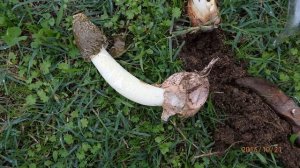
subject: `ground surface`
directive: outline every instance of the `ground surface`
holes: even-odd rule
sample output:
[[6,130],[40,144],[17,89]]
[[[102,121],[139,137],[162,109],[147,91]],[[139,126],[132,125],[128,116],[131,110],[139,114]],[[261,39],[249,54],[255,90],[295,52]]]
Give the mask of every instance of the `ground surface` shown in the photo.
[[244,147],[257,147],[259,151],[263,151],[265,147],[276,146],[283,152],[273,148],[273,153],[277,153],[280,159],[286,167],[300,167],[300,154],[299,156],[300,149],[291,145],[291,144],[288,138],[292,133],[290,125],[284,120],[279,118],[275,112],[257,95],[251,91],[247,89],[239,87],[235,82],[237,78],[248,76],[244,63],[237,61],[227,45],[224,44],[224,33],[218,30],[212,32],[189,36],[186,39],[186,45],[183,49],[180,55],[181,59],[185,62],[185,69],[189,71],[201,70],[208,64],[211,59],[218,57],[221,59],[216,63],[209,76],[211,96],[214,104],[217,109],[224,112],[228,116],[224,124],[219,124],[214,133],[214,138],[216,142],[214,149],[224,151],[230,146],[239,148]]
[[[262,115],[256,114],[260,109],[253,111],[251,103],[260,105],[262,100],[243,89],[236,89],[232,80],[247,73],[265,78],[276,84],[299,103],[300,97],[300,42],[297,36],[287,39],[278,47],[271,47],[272,42],[282,30],[286,21],[287,0],[245,0],[241,1],[219,0],[221,20],[220,29],[225,33],[219,37],[220,33],[211,36],[215,41],[211,40],[209,36],[203,36],[204,40],[199,42],[199,36],[186,38],[186,43],[175,33],[189,26],[183,0],[171,0],[167,1],[157,0],[103,0],[99,1],[75,0],[48,1],[44,0],[5,0],[0,2],[0,166],[32,168],[39,167],[190,167],[200,168],[213,167],[243,168],[248,167],[284,167],[282,158],[278,158],[278,155],[261,152],[243,153],[238,146],[255,144],[258,139],[264,144],[287,143],[285,137],[289,128],[283,121],[270,114],[267,106],[262,106],[264,118],[254,119]],[[205,105],[194,117],[184,120],[173,116],[168,124],[160,121],[161,108],[141,106],[130,101],[116,93],[102,78],[92,64],[83,60],[76,47],[72,30],[72,16],[79,12],[83,12],[106,33],[111,42],[114,37],[123,33],[127,34],[126,41],[126,53],[117,60],[123,67],[143,81],[152,84],[161,83],[172,74],[183,70],[184,64],[178,57],[183,46],[183,53],[193,52],[200,49],[209,56],[196,54],[191,57],[186,67],[200,70],[215,55],[223,59],[212,71],[212,93]],[[226,119],[226,114],[232,116],[229,109],[241,118],[241,127],[237,128],[238,123],[236,118]],[[263,123],[264,139],[251,131],[261,127]],[[249,115],[236,110],[249,103]],[[255,125],[243,125],[246,120],[248,116]],[[232,65],[233,60],[244,60],[244,66],[240,67],[240,61]],[[232,106],[228,105],[229,101],[223,95],[232,96]],[[233,148],[226,147],[234,142],[238,143]],[[282,152],[289,152],[286,147],[282,147]],[[236,142],[240,140],[245,140],[244,144]],[[223,89],[218,83],[225,83]],[[222,133],[214,131],[224,129]],[[236,98],[242,103],[237,104]],[[223,47],[222,41],[228,47]],[[231,128],[232,134],[227,134]],[[256,140],[250,143],[250,138]],[[291,165],[296,162],[291,160]],[[272,133],[278,130],[278,134]],[[197,44],[190,42],[194,40]]]

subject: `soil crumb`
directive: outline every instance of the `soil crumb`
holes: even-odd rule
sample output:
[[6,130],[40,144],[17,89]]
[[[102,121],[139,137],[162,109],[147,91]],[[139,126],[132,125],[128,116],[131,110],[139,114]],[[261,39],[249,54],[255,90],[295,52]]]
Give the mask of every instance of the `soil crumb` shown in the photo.
[[284,167],[295,168],[300,168],[300,149],[291,145],[288,138],[292,132],[291,126],[286,121],[282,119],[255,93],[245,88],[241,88],[235,84],[235,80],[241,77],[248,76],[246,70],[246,64],[235,59],[230,47],[224,44],[225,35],[221,30],[216,30],[211,32],[189,35],[185,38],[186,44],[181,51],[180,56],[185,65],[185,71],[200,71],[214,58],[219,57],[220,59],[214,66],[211,71],[209,77],[210,87],[210,91],[215,107],[220,111],[224,112],[226,116],[226,121],[218,126],[214,133],[215,145],[213,150],[220,151],[224,151],[230,146],[238,149],[242,147],[268,147],[276,145],[283,152],[277,154],[279,160],[283,163]]

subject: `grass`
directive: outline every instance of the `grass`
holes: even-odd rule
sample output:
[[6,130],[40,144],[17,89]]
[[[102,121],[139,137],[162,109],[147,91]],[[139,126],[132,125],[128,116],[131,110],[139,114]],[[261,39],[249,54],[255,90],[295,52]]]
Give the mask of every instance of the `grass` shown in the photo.
[[[176,0],[168,1],[147,0],[143,1],[128,0],[78,1],[41,1],[33,0],[21,2],[14,0],[0,1],[0,145],[0,165],[12,167],[174,167],[275,167],[281,165],[273,155],[259,154],[244,154],[238,149],[229,149],[225,156],[197,157],[200,155],[210,153],[214,142],[212,135],[215,125],[225,117],[218,116],[210,99],[204,109],[194,117],[186,120],[181,120],[175,117],[169,123],[162,123],[160,119],[161,109],[140,106],[120,96],[107,85],[92,65],[82,60],[74,43],[71,29],[72,15],[81,11],[85,13],[110,36],[124,32],[128,33],[128,51],[118,60],[122,65],[140,79],[149,83],[161,83],[167,76],[182,69],[181,63],[177,58],[181,43],[176,43],[176,38],[171,38],[170,29],[179,18],[187,19],[184,15],[183,1]],[[297,38],[290,38],[277,48],[272,47],[271,43],[284,26],[286,13],[287,2],[282,0],[276,1],[269,0],[257,1],[248,0],[244,2],[225,0],[221,3],[222,24],[221,28],[228,33],[227,45],[231,45],[238,58],[249,61],[249,72],[254,75],[264,77],[276,83],[299,103],[300,97],[300,56]]]

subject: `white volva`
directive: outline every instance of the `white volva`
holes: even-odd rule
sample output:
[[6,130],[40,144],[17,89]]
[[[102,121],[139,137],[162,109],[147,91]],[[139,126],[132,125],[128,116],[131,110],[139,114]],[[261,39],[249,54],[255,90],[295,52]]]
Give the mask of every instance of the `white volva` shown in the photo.
[[193,10],[197,11],[197,15],[199,18],[203,18],[203,19],[209,16],[211,12],[213,12],[217,11],[217,8],[215,0],[192,0],[194,5],[192,5],[193,8],[197,8]]
[[91,56],[91,60],[100,73],[107,83],[119,93],[125,97],[135,102],[143,105],[152,106],[162,106],[164,99],[164,89],[159,88],[145,83],[141,81],[132,75],[116,62],[112,57],[106,50],[107,49],[102,48],[100,52],[95,56]]
[[197,11],[203,12],[204,12],[204,13],[208,11],[208,3],[210,3],[206,1],[208,0],[193,0],[194,6],[195,7],[199,10]]

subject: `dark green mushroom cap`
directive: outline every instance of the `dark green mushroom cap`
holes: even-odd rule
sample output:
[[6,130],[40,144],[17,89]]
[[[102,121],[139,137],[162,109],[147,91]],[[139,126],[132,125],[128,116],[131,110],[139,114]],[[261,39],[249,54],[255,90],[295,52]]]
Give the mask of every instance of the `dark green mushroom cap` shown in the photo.
[[107,39],[106,37],[101,30],[88,19],[87,16],[82,13],[80,13],[73,16],[73,31],[75,38],[75,40],[76,44],[79,49],[81,54],[85,60],[89,60],[95,55],[99,53],[102,48],[107,46]]

